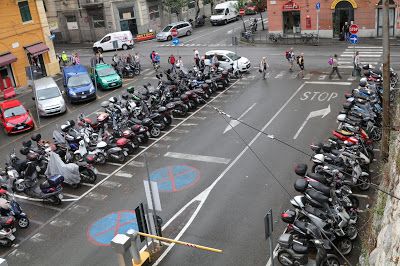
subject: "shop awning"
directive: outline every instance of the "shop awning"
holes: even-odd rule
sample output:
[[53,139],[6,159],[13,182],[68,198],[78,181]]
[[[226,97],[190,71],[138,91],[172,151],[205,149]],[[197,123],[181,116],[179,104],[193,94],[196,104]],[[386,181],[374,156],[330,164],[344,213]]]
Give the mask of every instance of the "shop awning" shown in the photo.
[[8,65],[18,60],[17,59],[12,53],[5,53],[0,55],[0,65],[1,67],[4,66]]
[[29,46],[25,47],[25,48],[32,56],[36,56],[44,53],[48,51],[50,49],[43,43],[42,42]]

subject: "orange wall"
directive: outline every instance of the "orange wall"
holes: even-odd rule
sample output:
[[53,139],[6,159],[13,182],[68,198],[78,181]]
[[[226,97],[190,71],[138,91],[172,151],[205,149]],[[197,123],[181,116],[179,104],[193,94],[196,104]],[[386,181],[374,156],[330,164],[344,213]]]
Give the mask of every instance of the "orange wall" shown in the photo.
[[[22,21],[18,6],[17,1],[3,0],[0,3],[0,17],[2,18],[0,26],[0,53],[10,52],[18,58],[16,62],[12,63],[12,68],[17,86],[25,86],[27,83],[25,71],[25,67],[29,65],[29,62],[24,47],[38,42],[45,42],[41,24],[36,5],[35,0],[29,0],[29,6],[32,18],[32,21],[23,24]],[[43,56],[45,63],[49,63],[49,56],[46,52]],[[11,48],[13,43],[18,43],[19,47],[15,48]]]

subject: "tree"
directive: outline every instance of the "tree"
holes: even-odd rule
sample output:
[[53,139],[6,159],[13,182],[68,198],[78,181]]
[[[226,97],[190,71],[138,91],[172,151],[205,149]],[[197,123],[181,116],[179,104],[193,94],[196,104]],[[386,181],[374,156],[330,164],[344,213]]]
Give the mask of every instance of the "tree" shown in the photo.
[[257,8],[258,11],[260,15],[262,27],[263,30],[265,30],[264,22],[263,19],[262,14],[262,10],[266,10],[266,1],[264,0],[253,0],[254,3]]
[[175,15],[179,18],[182,11],[182,8],[188,4],[188,0],[165,0],[164,2],[165,6],[167,6],[171,14],[177,14]]
[[[237,12],[238,14],[240,9],[245,9],[246,5],[247,5],[247,1],[245,0],[238,0],[236,5],[235,6]],[[244,32],[246,32],[246,28],[245,23],[243,19],[243,16],[240,16],[242,20],[244,29]]]

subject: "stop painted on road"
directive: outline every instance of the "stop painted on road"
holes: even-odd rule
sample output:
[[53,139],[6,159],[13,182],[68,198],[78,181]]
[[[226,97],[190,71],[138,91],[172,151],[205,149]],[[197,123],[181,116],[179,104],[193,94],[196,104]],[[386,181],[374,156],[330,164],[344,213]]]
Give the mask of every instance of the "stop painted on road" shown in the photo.
[[300,100],[305,101],[316,101],[323,102],[327,101],[328,102],[338,97],[338,93],[336,92],[329,92],[311,91],[306,91],[300,96]]
[[125,234],[129,229],[133,229],[138,230],[138,226],[136,216],[134,210],[122,210],[115,212],[111,213],[99,219],[90,225],[87,231],[87,237],[89,241],[98,246],[109,246],[111,241],[115,235],[120,234]]
[[152,172],[150,176],[151,181],[157,182],[159,191],[164,192],[176,192],[184,190],[194,185],[200,178],[200,174],[199,170],[191,166],[185,165],[173,165],[161,168],[160,168]]

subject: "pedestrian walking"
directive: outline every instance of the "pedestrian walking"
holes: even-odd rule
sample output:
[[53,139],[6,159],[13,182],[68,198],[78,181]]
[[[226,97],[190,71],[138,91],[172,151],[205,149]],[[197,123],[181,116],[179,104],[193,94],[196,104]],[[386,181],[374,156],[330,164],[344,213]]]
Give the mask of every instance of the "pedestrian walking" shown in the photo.
[[180,55],[176,61],[176,63],[175,63],[177,68],[182,68],[183,66],[183,62],[181,57]]
[[140,57],[138,53],[139,52],[136,52],[133,58],[135,65],[137,65],[140,70],[141,68],[140,61]]
[[76,51],[73,55],[73,64],[75,65],[79,65],[80,63],[80,58],[77,52]]
[[61,55],[61,60],[63,64],[63,66],[66,66],[67,65],[69,60],[68,61],[68,56],[64,50]]
[[349,27],[348,22],[345,22],[345,23],[342,28],[342,31],[344,36],[344,40],[347,41],[348,41],[349,35]]
[[289,71],[291,71],[292,73],[295,59],[295,55],[293,49],[294,48],[290,48],[290,50],[287,50],[285,54],[285,56],[289,64]]
[[360,62],[359,53],[357,50],[353,58],[353,62],[354,66],[352,76],[357,76],[361,77],[361,68],[360,64],[361,64]]
[[193,49],[194,53],[194,62],[196,67],[199,68],[200,68],[200,58],[199,53],[197,49]]
[[173,54],[171,54],[168,59],[168,62],[171,66],[171,71],[174,72],[176,71],[175,66],[176,60]]
[[298,57],[297,55],[297,60],[296,60],[298,65],[300,69],[299,74],[298,72],[297,77],[299,77],[303,78],[304,76],[304,53],[301,53]]
[[120,59],[117,53],[115,53],[112,59],[112,64],[115,68],[117,66],[120,60]]
[[214,54],[214,55],[211,60],[211,64],[213,69],[217,70],[217,65],[219,64],[219,60],[218,59],[217,54]]
[[269,65],[266,59],[266,57],[262,57],[262,61],[261,59],[259,67],[259,72],[260,72],[264,80],[266,79],[266,75],[269,68]]
[[103,55],[101,51],[98,51],[99,57],[99,63],[104,63],[105,64]]
[[333,56],[332,60],[330,59],[331,66],[332,68],[331,72],[329,76],[329,79],[331,79],[333,74],[336,72],[336,73],[339,78],[339,79],[343,79],[342,78],[339,72],[338,67],[337,54],[334,54],[334,58]]

